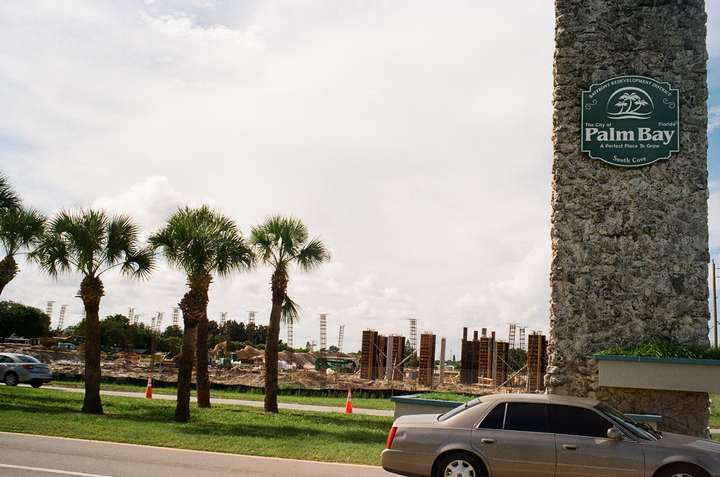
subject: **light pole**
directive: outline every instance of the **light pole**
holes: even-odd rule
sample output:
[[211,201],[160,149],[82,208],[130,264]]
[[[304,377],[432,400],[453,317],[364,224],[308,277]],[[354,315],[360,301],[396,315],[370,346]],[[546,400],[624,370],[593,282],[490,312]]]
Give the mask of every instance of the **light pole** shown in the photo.
[[716,267],[714,259],[712,261],[712,277],[713,299],[713,321],[714,343],[714,347],[718,349],[718,324],[717,301],[717,283]]

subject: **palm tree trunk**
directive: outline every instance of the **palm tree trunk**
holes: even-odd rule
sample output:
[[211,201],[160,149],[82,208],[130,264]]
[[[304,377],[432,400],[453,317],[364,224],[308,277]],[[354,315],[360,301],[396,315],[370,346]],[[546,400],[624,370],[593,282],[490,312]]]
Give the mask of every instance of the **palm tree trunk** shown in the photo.
[[190,418],[190,394],[192,382],[192,371],[196,353],[197,335],[198,325],[206,314],[208,296],[209,278],[207,282],[195,283],[189,280],[190,289],[184,296],[179,305],[183,313],[184,328],[182,349],[178,367],[177,401],[175,415],[175,420],[179,422],[188,422]]
[[184,320],[183,343],[180,358],[178,364],[177,398],[175,414],[175,420],[179,422],[188,422],[190,419],[190,398],[192,382],[192,374],[197,334],[197,325],[194,326],[186,320]]
[[100,362],[100,340],[99,307],[101,298],[105,292],[100,278],[86,276],[81,283],[79,295],[83,302],[85,310],[85,368],[84,372],[85,390],[82,412],[90,414],[103,414],[103,409],[100,394],[101,369]]
[[265,412],[278,413],[277,395],[278,393],[278,355],[279,333],[283,302],[286,294],[288,278],[285,272],[277,269],[273,274],[272,281],[272,306],[265,350],[265,395],[264,408]]
[[197,328],[197,350],[196,348],[197,362],[196,378],[197,382],[197,403],[199,408],[210,408],[210,386],[208,368],[208,320],[206,312],[203,317],[199,322]]
[[7,255],[0,263],[0,295],[7,284],[17,275],[18,271],[18,267],[16,261],[12,255]]

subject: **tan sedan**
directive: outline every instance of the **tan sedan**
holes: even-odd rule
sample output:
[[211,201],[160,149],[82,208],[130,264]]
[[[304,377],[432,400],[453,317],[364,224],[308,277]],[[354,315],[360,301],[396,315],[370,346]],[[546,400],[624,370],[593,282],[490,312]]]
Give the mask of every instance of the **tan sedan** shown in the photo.
[[635,422],[608,406],[593,400],[551,395],[496,394],[478,398],[443,415],[411,415],[397,418],[388,436],[387,449],[382,452],[382,465],[385,470],[407,476],[452,477],[720,477],[720,443],[698,438],[654,431]]

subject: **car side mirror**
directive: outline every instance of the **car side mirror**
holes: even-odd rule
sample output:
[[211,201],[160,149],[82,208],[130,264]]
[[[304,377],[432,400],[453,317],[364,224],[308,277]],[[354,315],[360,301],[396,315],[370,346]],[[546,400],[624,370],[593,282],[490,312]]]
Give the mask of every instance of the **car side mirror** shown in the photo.
[[624,436],[623,435],[621,431],[616,427],[611,427],[613,428],[608,429],[607,434],[608,439],[619,441],[617,440],[622,440]]

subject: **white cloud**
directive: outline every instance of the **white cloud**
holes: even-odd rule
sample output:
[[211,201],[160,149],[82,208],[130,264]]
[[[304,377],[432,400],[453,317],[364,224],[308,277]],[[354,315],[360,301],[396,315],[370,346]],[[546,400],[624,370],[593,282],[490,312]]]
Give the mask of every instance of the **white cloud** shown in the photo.
[[720,106],[713,106],[708,108],[708,134],[710,134],[720,127]]
[[466,293],[461,296],[455,301],[455,307],[463,309],[468,309],[478,308],[487,304],[489,302],[485,296],[480,296],[470,293]]
[[[90,205],[133,214],[147,232],[156,227],[178,204],[208,202],[236,219],[244,230],[275,211],[298,215],[332,247],[334,263],[310,274],[293,273],[289,289],[305,309],[305,318],[295,331],[297,341],[318,337],[317,313],[329,312],[331,328],[345,322],[348,348],[358,348],[360,330],[370,326],[393,332],[406,331],[409,316],[419,318],[418,327],[459,339],[462,325],[495,327],[502,336],[506,322],[522,320],[537,328],[547,321],[548,222],[550,193],[553,8],[544,2],[529,2],[519,9],[511,3],[405,1],[381,3],[318,1],[221,3],[177,0],[170,2],[78,2],[60,7],[54,2],[5,2],[0,5],[0,106],[0,160],[29,203],[48,209]],[[109,282],[103,312],[125,311],[131,304],[146,314],[171,308],[180,298],[184,285],[181,274],[162,268],[149,283],[134,284],[118,277]],[[226,310],[239,317],[252,308],[266,314],[269,308],[268,269],[213,283],[210,315]],[[48,299],[71,301],[77,279],[55,285],[30,270],[7,288],[7,295],[37,305]],[[22,149],[2,147],[5,136],[28,146]]]
[[182,195],[171,186],[167,177],[159,176],[153,176],[138,184],[131,186],[128,190],[112,196],[102,196],[92,202],[90,207],[114,213],[130,214],[146,234],[160,227],[165,220],[179,207],[185,205],[188,201],[183,199]]
[[708,202],[709,222],[709,238],[711,254],[717,254],[720,250],[720,184],[712,180],[709,185],[709,198]]
[[708,52],[711,59],[720,59],[720,2],[713,0],[709,0],[705,2],[708,19],[707,28],[708,48]]

